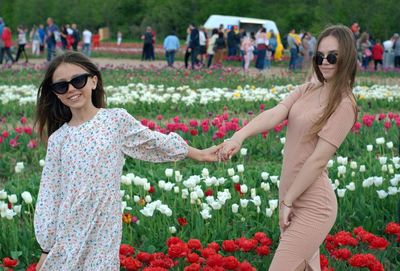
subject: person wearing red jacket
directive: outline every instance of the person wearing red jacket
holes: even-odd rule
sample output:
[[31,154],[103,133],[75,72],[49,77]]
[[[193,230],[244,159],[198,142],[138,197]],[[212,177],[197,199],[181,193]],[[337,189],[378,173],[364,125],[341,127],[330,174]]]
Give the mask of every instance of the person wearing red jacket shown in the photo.
[[4,46],[5,47],[1,48],[0,55],[0,64],[4,63],[3,62],[4,53],[6,53],[9,59],[11,59],[13,64],[15,62],[10,50],[12,43],[12,34],[10,28],[6,27],[4,27],[1,37],[2,40],[4,44]]
[[382,68],[383,63],[382,60],[383,60],[383,56],[384,50],[382,45],[380,41],[381,40],[376,40],[376,44],[373,46],[372,51],[372,55],[374,62],[374,68],[376,72],[378,64],[380,64]]

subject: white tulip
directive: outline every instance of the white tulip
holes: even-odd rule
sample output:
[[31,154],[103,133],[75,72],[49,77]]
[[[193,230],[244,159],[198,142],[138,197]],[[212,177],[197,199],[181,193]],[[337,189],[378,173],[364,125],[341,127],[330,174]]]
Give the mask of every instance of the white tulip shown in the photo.
[[175,185],[174,183],[168,182],[166,184],[165,182],[164,189],[166,191],[171,191]]
[[243,173],[244,171],[244,165],[243,164],[239,164],[238,166],[237,164],[237,169],[239,173]]
[[266,191],[270,191],[270,187],[269,183],[262,182],[261,184],[261,188],[265,191],[268,192]]
[[339,177],[345,174],[346,172],[346,167],[342,165],[340,167],[339,165],[337,169],[338,171],[338,177]]
[[285,144],[286,140],[286,138],[285,137],[281,137],[280,140],[281,144]]
[[383,182],[383,178],[381,177],[377,177],[375,176],[373,180],[375,186],[377,187],[381,186]]
[[120,190],[120,194],[121,198],[125,195],[125,190]]
[[247,154],[247,148],[241,148],[240,153],[242,156],[246,156]]
[[258,207],[261,206],[261,202],[262,204],[260,196],[256,196],[251,200],[254,204],[254,205]]
[[178,194],[180,192],[180,188],[177,186],[175,186],[174,189],[174,193]]
[[13,204],[17,203],[18,202],[17,195],[15,194],[11,194],[13,195],[9,195],[8,198],[9,202]]
[[255,188],[251,188],[250,191],[251,198],[254,198],[256,195],[257,197],[256,190]]
[[217,179],[218,183],[218,185],[224,185],[226,180],[224,177],[221,177]]
[[182,189],[182,199],[187,199],[189,197],[189,193],[188,189],[184,188],[186,189]]
[[210,204],[210,205],[213,210],[220,210],[222,208],[222,204],[220,202],[216,201],[215,201]]
[[388,169],[387,165],[382,165],[381,170],[383,172],[387,172],[388,170]]
[[337,189],[337,193],[338,197],[343,198],[345,195],[346,189]]
[[333,166],[334,162],[332,159],[330,159],[327,164],[327,167],[330,168]]
[[19,205],[14,205],[13,207],[13,211],[14,210],[16,214],[20,214],[21,212],[21,207],[23,206]]
[[379,161],[381,165],[383,165],[387,163],[387,157],[381,156],[383,157],[379,157]]
[[394,195],[398,193],[398,191],[397,187],[395,187],[389,186],[388,189],[388,194],[390,195]]
[[169,226],[169,231],[172,235],[173,234],[177,232],[177,230],[175,226],[171,226],[170,228]]
[[203,209],[200,213],[202,217],[202,218],[206,220],[206,219],[210,219],[212,216],[209,211],[208,209]]
[[372,186],[374,183],[374,178],[372,177],[368,177],[370,178],[365,179],[362,184],[363,187],[366,188]]
[[396,175],[394,178],[390,179],[390,182],[392,186],[397,186],[400,180],[400,178],[396,178]]
[[136,195],[133,197],[135,203],[138,203],[140,201],[140,197]]
[[266,181],[266,179],[267,181],[269,177],[269,173],[265,172],[262,172],[261,175],[262,180]]
[[166,182],[164,180],[160,180],[158,183],[159,188],[164,189]]
[[394,146],[392,141],[386,143],[387,148],[392,149],[393,147]]
[[143,184],[143,188],[145,191],[149,191],[151,187],[150,183],[147,182]]
[[242,208],[246,208],[248,205],[249,200],[247,199],[240,199],[240,205]]
[[382,137],[378,138],[376,138],[376,144],[381,145],[385,143],[385,139]]
[[394,168],[392,164],[389,164],[388,167],[389,174],[394,174]]
[[7,192],[3,189],[4,190],[0,190],[0,200],[3,200],[8,198]]
[[175,181],[178,183],[182,181],[183,177],[180,173],[180,171],[175,171]]
[[8,220],[12,220],[13,218],[16,214],[13,210],[9,209],[8,208],[5,212],[5,216]]
[[351,161],[350,164],[350,168],[353,169],[357,169],[358,165],[357,167],[357,162],[355,161]]
[[45,163],[45,160],[41,159],[39,161],[39,165],[42,167],[44,167]]
[[238,213],[239,205],[235,203],[236,204],[232,204],[231,209],[232,207],[232,213]]
[[276,199],[272,199],[274,200],[269,200],[269,205],[271,210],[274,211],[278,206],[278,200]]
[[202,176],[204,177],[208,177],[209,175],[209,170],[207,168],[203,168],[202,171]]
[[231,177],[235,175],[235,171],[234,168],[229,168],[227,171],[229,176],[231,176]]
[[148,203],[152,201],[152,199],[150,195],[146,195],[145,197],[145,201]]
[[24,163],[22,162],[17,162],[15,167],[14,170],[15,168],[15,173],[21,173],[24,169]]
[[266,213],[267,217],[271,217],[273,213],[273,210],[269,209],[271,208],[266,208]]
[[270,178],[271,182],[275,184],[278,180],[278,177],[280,176],[270,176]]
[[359,171],[361,172],[365,172],[366,170],[366,166],[364,165],[360,165]]
[[5,212],[8,208],[8,204],[3,201],[0,201],[0,212]]
[[135,177],[136,176],[132,173],[128,173],[126,176],[130,181],[132,183],[134,181]]
[[370,152],[373,150],[373,145],[369,144],[368,146],[367,144],[367,151]]
[[238,175],[234,175],[233,177],[232,175],[232,181],[235,183],[239,183],[240,177]]
[[379,198],[382,199],[386,198],[388,195],[389,194],[385,191],[383,190],[380,190],[376,191],[378,195]]
[[198,197],[197,193],[193,191],[193,192],[190,193],[190,198],[193,202],[194,201],[198,199]]
[[166,170],[165,168],[165,173],[166,177],[170,178],[171,177],[173,176],[173,169],[169,168],[167,168]]
[[244,184],[240,186],[240,192],[244,194],[248,192],[248,188],[246,184]]
[[355,191],[356,187],[355,188],[355,183],[353,182],[351,182],[347,185],[346,186],[347,190],[351,191]]

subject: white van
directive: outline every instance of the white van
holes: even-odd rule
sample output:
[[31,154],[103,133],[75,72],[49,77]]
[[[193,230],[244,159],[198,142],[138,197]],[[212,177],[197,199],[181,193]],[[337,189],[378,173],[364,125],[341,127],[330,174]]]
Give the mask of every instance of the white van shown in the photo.
[[204,26],[209,31],[215,28],[219,28],[222,23],[225,29],[230,27],[245,28],[247,33],[253,32],[257,32],[261,26],[266,27],[267,33],[271,30],[273,30],[277,38],[277,46],[275,54],[275,59],[282,59],[283,47],[278,29],[275,22],[270,20],[252,18],[232,16],[216,15],[211,15],[205,23]]

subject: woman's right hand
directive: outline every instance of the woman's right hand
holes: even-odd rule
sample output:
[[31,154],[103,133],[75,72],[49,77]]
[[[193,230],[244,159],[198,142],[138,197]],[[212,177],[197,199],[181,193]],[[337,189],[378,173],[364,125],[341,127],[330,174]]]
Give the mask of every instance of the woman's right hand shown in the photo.
[[38,263],[36,266],[36,271],[40,271],[41,268],[48,254],[42,253]]
[[222,147],[219,152],[218,154],[220,159],[223,161],[225,161],[229,159],[241,149],[241,143],[231,138],[222,143]]

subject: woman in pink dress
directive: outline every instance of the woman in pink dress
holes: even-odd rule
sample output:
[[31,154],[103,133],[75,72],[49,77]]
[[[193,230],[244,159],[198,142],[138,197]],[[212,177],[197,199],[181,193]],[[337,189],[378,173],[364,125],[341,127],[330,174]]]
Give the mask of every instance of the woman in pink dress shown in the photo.
[[117,108],[105,109],[105,95],[101,75],[97,67],[86,56],[76,52],[68,52],[52,60],[38,91],[37,112],[37,123],[40,137],[48,138],[47,155],[42,175],[35,213],[34,224],[36,238],[42,250],[42,254],[37,269],[41,271],[66,270],[116,270],[120,270],[119,257],[119,250],[122,234],[122,218],[120,187],[120,182],[125,155],[138,159],[154,162],[175,161],[187,157],[201,161],[218,161],[216,146],[202,151],[191,147],[177,134],[171,133],[167,135],[151,130],[140,123],[125,110]]
[[280,207],[279,225],[281,232],[280,241],[269,270],[274,271],[285,271],[320,270],[319,248],[335,222],[337,211],[337,201],[327,174],[326,164],[339,147],[354,124],[357,115],[355,98],[352,92],[357,66],[357,52],[355,46],[354,37],[350,29],[341,25],[327,27],[320,35],[317,44],[317,51],[313,61],[313,68],[318,80],[299,86],[281,102],[276,106],[260,114],[244,127],[233,135],[231,139],[225,141],[220,153],[221,159],[227,159],[239,150],[244,140],[249,137],[271,129],[277,124],[287,119],[288,123],[279,191]]

